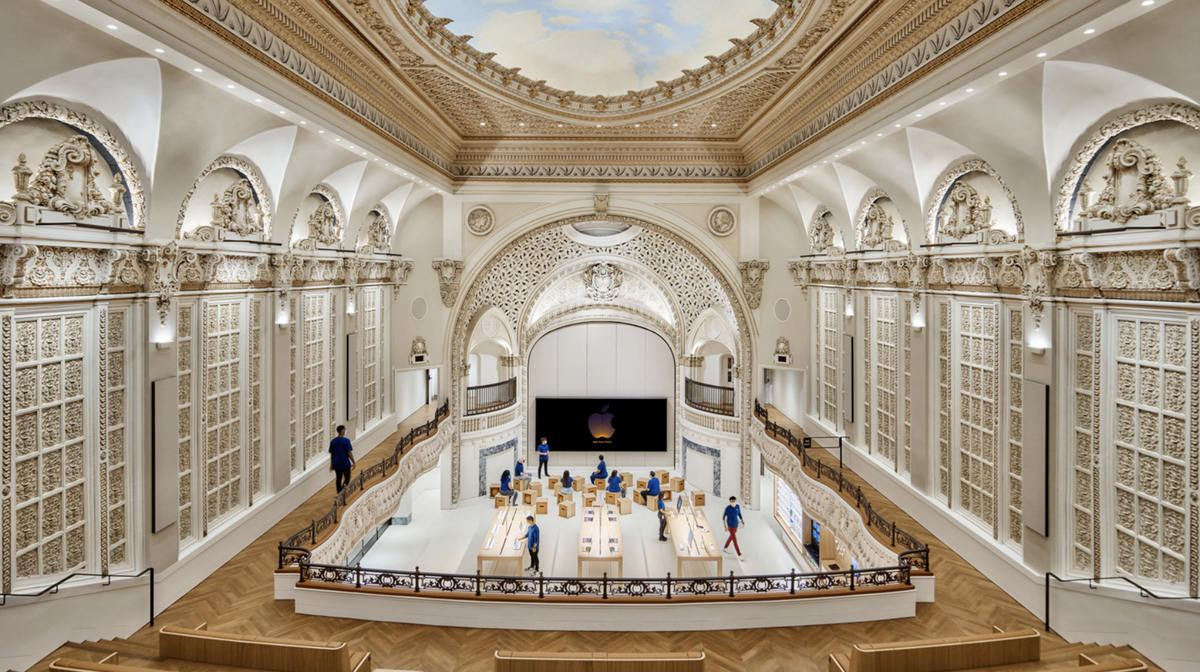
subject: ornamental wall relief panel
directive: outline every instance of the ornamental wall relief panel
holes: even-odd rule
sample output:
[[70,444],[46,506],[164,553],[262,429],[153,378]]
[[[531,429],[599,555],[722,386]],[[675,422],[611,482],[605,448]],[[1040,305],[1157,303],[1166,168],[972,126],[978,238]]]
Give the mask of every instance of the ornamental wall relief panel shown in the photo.
[[195,399],[197,378],[195,360],[198,354],[195,318],[198,313],[198,304],[194,299],[180,301],[176,320],[176,367],[179,395],[178,404],[179,450],[179,534],[181,549],[197,539],[197,514],[199,507],[195,494],[198,487],[197,455],[201,447],[196,441],[195,424],[199,419]]
[[883,190],[877,188],[871,190],[864,197],[856,221],[856,249],[878,249],[888,252],[906,251],[909,246],[908,228],[895,205]]
[[220,156],[203,170],[184,198],[179,211],[176,227],[176,237],[208,242],[230,239],[251,240],[270,240],[272,232],[273,207],[262,177],[253,165],[242,159],[230,156]]
[[826,206],[820,205],[814,213],[809,225],[808,231],[811,249],[813,253],[831,256],[843,256],[845,251],[841,233],[834,225],[832,221],[832,214]]
[[367,221],[363,224],[359,244],[356,249],[359,255],[369,255],[377,252],[386,253],[391,251],[393,234],[392,218],[388,209],[384,204],[378,203],[368,212]]
[[976,159],[966,161],[951,167],[935,189],[926,218],[927,240],[932,243],[951,242],[974,242],[993,245],[1018,242],[1023,237],[1024,225],[1020,209],[1011,191],[998,174],[986,161]]
[[1073,435],[1068,445],[1071,466],[1067,484],[1070,506],[1068,518],[1069,548],[1068,563],[1073,572],[1100,577],[1100,526],[1098,509],[1101,421],[1101,367],[1100,363],[1102,314],[1079,310],[1069,312],[1071,338],[1069,342],[1072,372],[1070,408]]
[[334,190],[323,184],[318,184],[305,199],[296,215],[289,238],[292,249],[311,252],[321,248],[338,248],[343,240],[345,227],[345,215],[340,199]]
[[1179,146],[1192,143],[1186,138],[1200,129],[1200,110],[1187,104],[1162,103],[1117,116],[1104,123],[1084,144],[1069,164],[1059,191],[1055,217],[1056,229],[1060,231],[1101,229],[1129,226],[1200,229],[1200,207],[1193,207],[1190,193],[1192,172],[1187,167],[1188,156],[1178,156]]

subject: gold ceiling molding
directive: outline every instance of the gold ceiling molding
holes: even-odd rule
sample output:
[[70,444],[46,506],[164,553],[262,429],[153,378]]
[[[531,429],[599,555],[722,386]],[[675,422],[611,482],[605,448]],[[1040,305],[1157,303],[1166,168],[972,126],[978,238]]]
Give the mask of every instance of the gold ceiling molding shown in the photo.
[[683,70],[681,76],[669,81],[658,81],[656,86],[619,95],[586,95],[549,86],[546,80],[534,80],[519,73],[522,67],[506,67],[495,61],[496,52],[481,53],[467,43],[473,37],[456,35],[446,27],[453,19],[434,16],[424,5],[425,0],[382,0],[413,39],[421,43],[443,64],[448,66],[458,75],[516,102],[556,115],[565,113],[576,119],[627,118],[677,105],[728,83],[734,82],[771,58],[788,43],[818,0],[773,0],[779,7],[769,18],[753,20],[757,28],[744,39],[730,39],[734,46],[720,55],[704,57],[710,62],[693,70]]

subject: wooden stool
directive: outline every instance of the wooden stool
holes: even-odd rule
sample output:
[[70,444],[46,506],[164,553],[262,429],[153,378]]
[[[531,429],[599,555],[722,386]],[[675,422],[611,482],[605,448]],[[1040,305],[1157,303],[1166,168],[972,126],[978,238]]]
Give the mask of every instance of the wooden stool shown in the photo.
[[561,478],[552,476],[548,478],[548,483],[550,488],[554,489],[558,487],[561,480]]
[[682,493],[685,489],[685,479],[681,477],[675,477],[670,479],[670,487],[672,491]]
[[636,483],[638,490],[644,490],[648,488],[648,478],[639,478]]
[[623,485],[627,488],[634,486],[634,480],[632,474],[629,472],[621,472],[620,477]]
[[531,506],[534,505],[537,498],[537,493],[531,490],[527,490],[522,493],[522,504]]
[[590,494],[585,494],[583,498],[585,507],[591,507],[595,505],[596,497],[595,492]]
[[616,493],[607,491],[605,493],[605,503],[611,505],[616,504],[617,500],[621,498],[620,493]]
[[536,499],[536,514],[548,514],[548,498],[543,498]]
[[489,486],[489,497],[495,497],[500,491],[500,483],[491,483]]
[[672,501],[672,490],[666,487],[662,487],[661,491],[663,495],[663,499],[667,501]]
[[514,479],[513,484],[513,488],[517,491],[522,491],[526,490],[528,482],[520,479]]
[[585,494],[595,494],[597,490],[597,486],[593,483],[589,483],[584,485],[583,490]]
[[503,495],[498,494],[494,496],[494,508],[498,509],[507,506],[509,503],[508,497]]
[[534,481],[529,484],[529,490],[535,491],[540,498],[542,494],[543,487],[540,481]]
[[657,496],[649,496],[644,499],[644,501],[648,509],[652,511],[657,512]]
[[670,476],[669,471],[665,470],[660,470],[656,472],[656,476],[660,479],[660,481],[663,485],[667,485],[670,481]]
[[644,504],[645,500],[642,495],[640,490],[635,490],[633,494],[633,502],[637,504]]
[[692,501],[694,506],[705,506],[706,494],[702,491],[696,490],[691,492]]
[[560,504],[566,501],[574,501],[574,493],[570,494],[563,494],[560,489],[556,494],[557,502]]
[[618,503],[619,513],[623,515],[627,515],[631,513],[632,509],[632,504],[630,499],[626,498],[619,498]]
[[576,506],[573,500],[560,502],[558,507],[559,511],[559,516],[562,518],[571,518],[575,516],[576,510]]

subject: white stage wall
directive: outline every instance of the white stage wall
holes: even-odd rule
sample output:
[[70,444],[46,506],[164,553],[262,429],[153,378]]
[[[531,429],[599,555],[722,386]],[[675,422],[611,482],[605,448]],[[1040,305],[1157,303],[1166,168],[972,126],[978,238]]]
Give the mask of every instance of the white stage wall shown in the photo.
[[[663,467],[673,464],[673,445],[675,434],[675,360],[667,343],[655,333],[635,326],[615,323],[590,323],[565,327],[547,334],[535,344],[528,359],[529,422],[527,447],[536,445],[536,397],[664,397],[668,399],[668,445],[665,452],[641,452],[615,453],[606,456],[609,467],[625,468],[643,466]],[[552,448],[551,465],[557,473],[563,467],[587,467],[596,464],[598,453],[555,451],[555,437],[547,437]]]

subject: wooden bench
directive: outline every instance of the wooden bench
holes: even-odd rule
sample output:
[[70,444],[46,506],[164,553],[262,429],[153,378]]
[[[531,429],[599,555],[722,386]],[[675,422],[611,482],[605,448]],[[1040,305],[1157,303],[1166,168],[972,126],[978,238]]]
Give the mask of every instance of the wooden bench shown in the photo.
[[994,633],[948,638],[856,645],[850,655],[832,654],[829,660],[829,672],[944,672],[1040,661],[1040,633],[1032,628],[1006,633],[996,628]]
[[147,672],[147,668],[129,666],[118,664],[117,653],[112,653],[100,662],[93,662],[67,658],[60,658],[51,662],[49,669],[53,672]]
[[564,653],[496,651],[494,665],[494,672],[704,672],[706,659],[704,653],[638,653],[632,654],[610,653]]
[[173,658],[208,664],[288,672],[371,672],[369,653],[351,653],[345,642],[319,642],[261,637],[226,633],[208,632],[205,624],[194,630],[172,626],[165,626],[159,630],[159,656],[166,658]]

